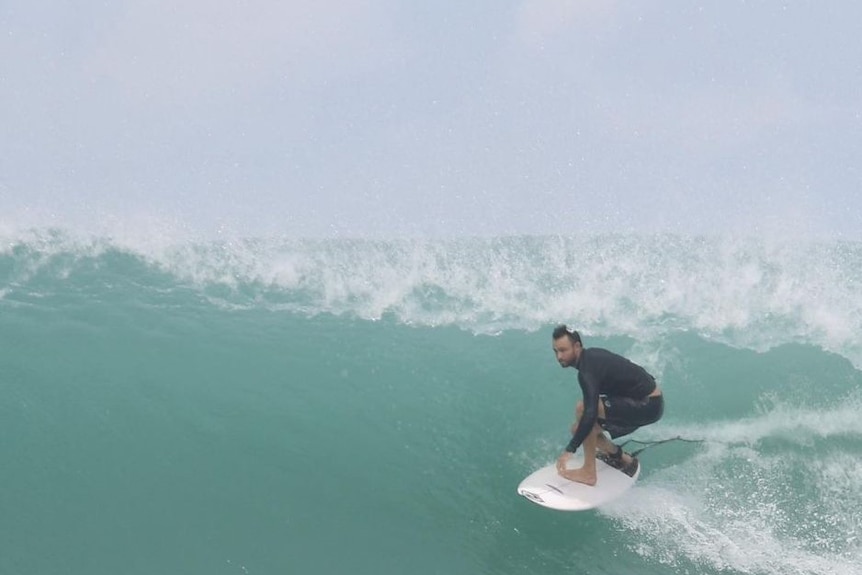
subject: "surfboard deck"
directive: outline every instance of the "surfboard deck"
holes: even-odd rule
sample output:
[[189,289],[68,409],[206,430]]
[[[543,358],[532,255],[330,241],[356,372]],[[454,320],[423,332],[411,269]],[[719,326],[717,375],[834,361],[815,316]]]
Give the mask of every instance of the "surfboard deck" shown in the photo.
[[[634,485],[641,471],[640,465],[631,477],[597,459],[597,482],[595,486],[589,486],[563,478],[557,473],[556,462],[539,469],[524,479],[518,487],[518,493],[536,504],[553,509],[569,511],[581,511],[595,508],[618,498]],[[583,463],[583,454],[577,454],[568,461],[568,469],[579,468]]]

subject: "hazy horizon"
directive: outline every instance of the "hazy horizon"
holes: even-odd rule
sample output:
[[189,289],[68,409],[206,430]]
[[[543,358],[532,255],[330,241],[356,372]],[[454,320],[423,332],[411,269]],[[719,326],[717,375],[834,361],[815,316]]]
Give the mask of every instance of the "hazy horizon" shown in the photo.
[[115,5],[45,1],[0,7],[1,120],[5,130],[0,149],[0,229],[55,226],[97,231],[131,227],[146,235],[176,228],[204,235],[320,237],[432,236],[668,232],[862,238],[862,104],[862,42],[856,29],[862,8],[852,3],[640,2],[542,0],[412,3],[385,1],[130,1]]

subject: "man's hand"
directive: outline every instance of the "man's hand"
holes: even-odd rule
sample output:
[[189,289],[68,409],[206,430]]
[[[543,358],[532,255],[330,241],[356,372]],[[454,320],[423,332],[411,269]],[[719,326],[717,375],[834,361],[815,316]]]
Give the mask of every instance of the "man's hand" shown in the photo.
[[568,451],[564,451],[557,460],[556,464],[556,468],[559,474],[562,475],[566,472],[566,466],[568,461],[572,455],[572,453]]

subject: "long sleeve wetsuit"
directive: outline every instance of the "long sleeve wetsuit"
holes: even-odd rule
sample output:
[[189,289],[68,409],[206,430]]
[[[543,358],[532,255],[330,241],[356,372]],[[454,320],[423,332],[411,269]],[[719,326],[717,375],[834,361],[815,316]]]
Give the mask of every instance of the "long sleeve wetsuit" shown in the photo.
[[582,390],[584,410],[573,436],[565,450],[575,452],[593,429],[598,419],[598,404],[600,395],[615,397],[628,397],[634,399],[644,399],[656,389],[656,383],[653,377],[642,367],[621,356],[601,348],[582,349],[579,360],[575,366],[578,371],[578,382]]

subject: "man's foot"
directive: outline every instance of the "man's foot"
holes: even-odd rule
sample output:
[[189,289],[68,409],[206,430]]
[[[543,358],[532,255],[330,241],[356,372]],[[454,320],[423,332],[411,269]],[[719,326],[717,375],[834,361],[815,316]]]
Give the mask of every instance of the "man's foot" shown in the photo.
[[639,464],[638,459],[623,451],[621,447],[618,447],[617,452],[612,454],[608,454],[603,452],[598,452],[596,457],[608,465],[623,472],[628,476],[633,477],[638,468]]
[[582,468],[566,470],[559,474],[572,482],[573,481],[591,486],[596,484],[597,479],[595,471],[591,473],[587,471],[583,466]]
[[621,471],[630,477],[634,477],[634,476],[637,471],[639,467],[639,462],[637,458],[630,456],[631,462],[624,467]]
[[624,452],[622,447],[617,446],[615,452],[597,451],[596,458],[602,461],[606,464],[617,469],[621,469],[625,466],[624,459]]
[[607,452],[601,451],[597,452],[597,458],[604,462],[610,466],[621,470],[632,463],[634,459],[631,455],[623,451],[622,447],[616,445],[616,452]]

